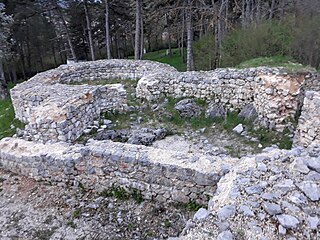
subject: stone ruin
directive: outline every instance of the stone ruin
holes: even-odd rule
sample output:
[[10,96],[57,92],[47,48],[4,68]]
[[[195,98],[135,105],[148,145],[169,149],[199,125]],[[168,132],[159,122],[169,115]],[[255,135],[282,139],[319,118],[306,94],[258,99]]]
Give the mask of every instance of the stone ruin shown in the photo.
[[[244,226],[246,236],[254,236],[254,231],[258,231],[257,236],[271,237],[276,232],[281,236],[294,236],[312,239],[320,235],[316,230],[319,224],[320,176],[320,114],[317,110],[320,105],[320,92],[311,73],[289,73],[280,68],[222,69],[204,72],[180,72],[165,64],[148,61],[120,60],[102,60],[61,66],[55,69],[41,73],[11,89],[11,96],[17,118],[26,124],[23,139],[5,138],[0,141],[0,165],[8,170],[40,180],[45,180],[59,184],[81,184],[85,187],[99,191],[115,185],[119,185],[140,190],[146,199],[181,202],[196,201],[203,204],[209,201],[208,210],[203,209],[195,215],[194,221],[205,221],[218,239],[233,239],[235,232],[229,227],[241,222]],[[86,145],[72,144],[94,120],[99,119],[101,113],[113,110],[123,112],[128,110],[126,91],[121,84],[95,85],[74,85],[86,81],[103,80],[112,80],[116,79],[139,80],[136,90],[137,97],[151,101],[166,96],[208,99],[231,110],[240,110],[250,103],[254,106],[258,114],[258,122],[267,128],[282,131],[291,124],[297,113],[301,112],[294,138],[294,146],[293,150],[265,149],[261,154],[239,158],[223,157],[215,157],[198,154],[189,154],[143,146],[105,141],[90,140]],[[193,239],[197,236],[207,239],[205,234],[197,224],[185,228],[184,239]],[[248,216],[257,221],[254,229],[247,220]],[[227,227],[221,228],[217,221],[226,223]],[[262,223],[269,224],[269,230],[262,227]],[[277,220],[279,225],[272,225],[272,220]],[[210,214],[214,219],[208,220]],[[270,218],[263,217],[268,214]]]

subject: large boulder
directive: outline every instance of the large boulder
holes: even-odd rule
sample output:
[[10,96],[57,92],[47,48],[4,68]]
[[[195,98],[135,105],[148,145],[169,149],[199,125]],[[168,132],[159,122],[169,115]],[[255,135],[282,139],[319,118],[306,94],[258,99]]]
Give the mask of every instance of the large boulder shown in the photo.
[[178,111],[181,117],[189,118],[198,116],[201,114],[201,110],[200,106],[196,104],[196,102],[192,99],[184,99],[175,104],[174,108]]
[[225,118],[226,114],[227,114],[227,110],[222,106],[218,104],[214,103],[210,103],[205,114],[205,117],[210,118],[216,119],[217,118]]
[[246,119],[244,120],[254,121],[258,116],[258,114],[256,108],[252,105],[254,104],[249,104],[245,105],[243,109],[240,111],[239,116],[240,117]]

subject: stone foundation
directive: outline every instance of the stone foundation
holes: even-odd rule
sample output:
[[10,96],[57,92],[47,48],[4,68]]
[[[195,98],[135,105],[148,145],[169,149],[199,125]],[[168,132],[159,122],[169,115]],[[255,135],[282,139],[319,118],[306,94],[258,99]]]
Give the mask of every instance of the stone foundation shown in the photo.
[[151,74],[142,78],[138,83],[136,92],[138,97],[154,100],[162,96],[185,97],[191,97],[207,99],[226,107],[231,111],[240,110],[247,104],[253,103],[258,113],[260,122],[266,127],[282,131],[294,117],[298,108],[300,89],[304,81],[305,74],[291,74],[285,73],[283,69],[271,68],[252,68],[248,69],[218,69],[213,71],[199,72],[186,72],[182,73],[176,72],[164,72]]
[[177,71],[168,65],[149,61],[117,60],[101,60],[101,61],[78,63],[71,65],[63,65],[55,69],[40,73],[29,80],[18,85],[11,90],[11,96],[16,116],[20,120],[26,124],[25,133],[27,139],[45,142],[50,141],[73,141],[78,138],[89,125],[95,120],[99,119],[101,113],[110,110],[125,111],[127,107],[127,96],[123,86],[119,84],[107,85],[103,86],[99,85],[93,86],[85,84],[83,85],[66,85],[83,81],[109,80],[120,79],[138,79],[145,75],[160,70]]
[[145,199],[155,199],[162,201],[188,202],[194,199],[200,203],[206,203],[209,197],[214,194],[217,183],[226,172],[226,166],[233,166],[238,159],[213,157],[201,155],[187,154],[149,147],[118,143],[110,141],[90,141],[85,145],[70,145],[66,143],[49,143],[45,144],[26,141],[21,139],[5,138],[0,141],[0,165],[6,169],[16,173],[31,177],[37,180],[44,180],[56,184],[66,184],[77,185],[81,183],[85,188],[100,191],[115,186],[121,186],[127,189],[131,188],[140,190]]

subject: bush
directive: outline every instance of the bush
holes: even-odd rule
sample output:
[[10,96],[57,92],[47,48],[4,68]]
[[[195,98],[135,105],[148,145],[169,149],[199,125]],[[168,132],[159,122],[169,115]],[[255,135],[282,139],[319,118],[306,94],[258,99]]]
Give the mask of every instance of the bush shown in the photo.
[[214,56],[215,44],[214,33],[210,32],[208,33],[193,44],[194,59],[195,65],[195,69],[198,70],[208,70],[213,69],[214,65]]
[[293,34],[289,24],[281,22],[270,21],[256,25],[252,25],[247,28],[243,29],[244,28],[237,29],[229,33],[223,41],[222,58],[221,60],[222,66],[235,66],[246,60],[258,57],[265,57],[279,55],[288,55],[290,50],[290,46],[293,40]]
[[292,46],[292,50],[291,52],[292,56],[300,62],[311,66],[316,68],[320,68],[320,30],[319,32],[320,26],[320,16],[313,17],[300,20],[295,28],[294,33],[294,40]]

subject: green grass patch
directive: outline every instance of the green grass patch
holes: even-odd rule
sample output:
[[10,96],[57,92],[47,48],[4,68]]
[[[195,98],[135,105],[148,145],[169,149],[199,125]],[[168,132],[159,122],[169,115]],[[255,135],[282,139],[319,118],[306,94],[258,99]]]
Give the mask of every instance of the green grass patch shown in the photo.
[[114,186],[109,189],[104,189],[100,194],[100,196],[107,198],[109,197],[113,197],[123,201],[127,200],[132,199],[137,203],[139,204],[143,202],[144,200],[144,199],[140,191],[136,189],[131,189],[127,191],[122,187],[120,186]]
[[197,211],[201,208],[204,207],[204,206],[196,202],[196,201],[191,200],[187,203],[182,203],[181,207],[182,207],[188,210],[188,211],[192,211],[196,212]]
[[0,100],[0,139],[4,138],[5,137],[9,137],[15,134],[16,130],[16,128],[24,128],[24,124],[22,123],[17,119],[15,119],[14,109],[12,104],[11,99],[8,98],[4,100]]
[[263,66],[270,67],[281,67],[285,68],[288,72],[298,72],[311,71],[315,71],[315,69],[309,66],[308,66],[298,63],[290,57],[286,56],[282,56],[278,55],[280,56],[266,57],[260,57],[248,60],[241,63],[236,67],[241,68],[246,68]]
[[174,67],[179,71],[186,71],[186,63],[183,62],[181,57],[180,54],[179,49],[172,49],[172,56],[166,55],[166,49],[162,50],[160,50],[152,52],[146,53],[143,57],[143,59],[148,60],[158,61],[159,62],[168,64]]

